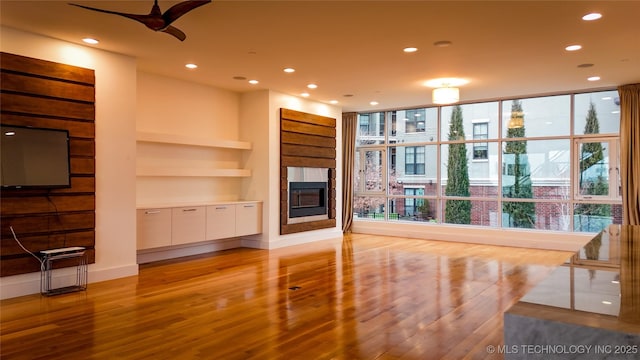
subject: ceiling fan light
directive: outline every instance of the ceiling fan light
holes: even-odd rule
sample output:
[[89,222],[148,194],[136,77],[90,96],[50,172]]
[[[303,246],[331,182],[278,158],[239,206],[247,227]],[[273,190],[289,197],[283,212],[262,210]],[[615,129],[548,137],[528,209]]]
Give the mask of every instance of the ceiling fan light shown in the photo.
[[85,37],[87,38],[83,38],[82,41],[88,44],[94,45],[99,43],[99,41],[97,39],[93,38]]
[[449,104],[454,103],[459,101],[459,88],[453,87],[442,87],[433,89],[432,94],[432,102],[435,104]]

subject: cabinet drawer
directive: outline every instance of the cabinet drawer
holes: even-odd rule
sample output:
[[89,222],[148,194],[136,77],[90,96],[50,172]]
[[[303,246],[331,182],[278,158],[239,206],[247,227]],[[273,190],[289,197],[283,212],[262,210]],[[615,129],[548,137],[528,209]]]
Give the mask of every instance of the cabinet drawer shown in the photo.
[[244,203],[236,205],[236,219],[235,230],[236,236],[242,236],[262,233],[262,203]]
[[205,239],[205,206],[195,206],[193,207],[186,207],[172,208],[171,231],[172,245],[183,244],[204,241]]
[[236,204],[224,204],[222,205],[217,205],[207,206],[206,215],[207,215],[206,228],[206,240],[212,240],[217,239],[230,238],[235,236],[236,216]]
[[146,249],[172,245],[171,244],[171,209],[137,209],[137,249]]

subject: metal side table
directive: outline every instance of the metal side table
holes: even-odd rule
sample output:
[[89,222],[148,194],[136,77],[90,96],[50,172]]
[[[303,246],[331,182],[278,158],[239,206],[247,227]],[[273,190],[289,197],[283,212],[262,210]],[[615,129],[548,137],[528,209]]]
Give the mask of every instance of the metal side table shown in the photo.
[[[87,255],[84,247],[69,247],[63,248],[39,251],[42,256],[43,264],[41,271],[41,294],[48,296],[72,292],[86,290],[87,284]],[[76,280],[75,285],[65,286],[64,287],[52,288],[52,280],[53,266],[53,262],[67,259],[74,259],[76,268]]]

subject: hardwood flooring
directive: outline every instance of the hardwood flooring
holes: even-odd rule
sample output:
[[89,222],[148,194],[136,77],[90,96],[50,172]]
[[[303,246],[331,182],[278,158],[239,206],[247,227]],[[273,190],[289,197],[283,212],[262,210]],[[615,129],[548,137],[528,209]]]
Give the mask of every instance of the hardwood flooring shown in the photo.
[[48,297],[34,295],[4,300],[0,304],[0,358],[6,359],[333,359],[499,359],[501,355],[487,353],[486,346],[502,344],[503,312],[572,254],[568,252],[537,250],[354,234],[340,239],[273,250],[237,249],[141,266],[139,276],[89,284],[87,291]]

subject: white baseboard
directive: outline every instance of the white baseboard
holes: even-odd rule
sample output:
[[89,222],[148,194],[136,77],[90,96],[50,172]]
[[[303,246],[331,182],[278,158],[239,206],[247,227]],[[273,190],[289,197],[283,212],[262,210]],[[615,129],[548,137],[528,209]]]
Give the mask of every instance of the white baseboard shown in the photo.
[[274,249],[320,241],[338,238],[342,239],[343,235],[342,231],[336,228],[331,228],[284,235],[280,235],[277,239],[272,239],[271,241],[261,240],[253,240],[253,244],[246,240],[243,241],[243,246],[264,249]]
[[439,224],[418,224],[406,222],[394,223],[371,220],[356,220],[353,224],[352,232],[356,233],[403,237],[431,240],[439,240],[479,244],[506,246],[576,252],[597,234],[591,233],[545,232],[521,229],[503,229],[472,227],[451,226]]
[[241,247],[243,242],[238,238],[229,238],[227,239],[223,239],[204,242],[200,243],[176,246],[159,248],[155,249],[139,250],[137,254],[137,260],[139,264],[141,264],[170,259],[207,253]]
[[[41,290],[40,283],[41,277],[39,272],[0,278],[0,299],[5,299],[34,294],[39,294]],[[138,274],[138,264],[133,264],[103,269],[96,268],[94,264],[89,264],[88,271],[88,284],[130,276],[134,276]],[[57,269],[52,272],[52,287],[55,288],[75,284],[77,274],[75,266],[69,268]],[[89,285],[87,291],[91,291]]]

